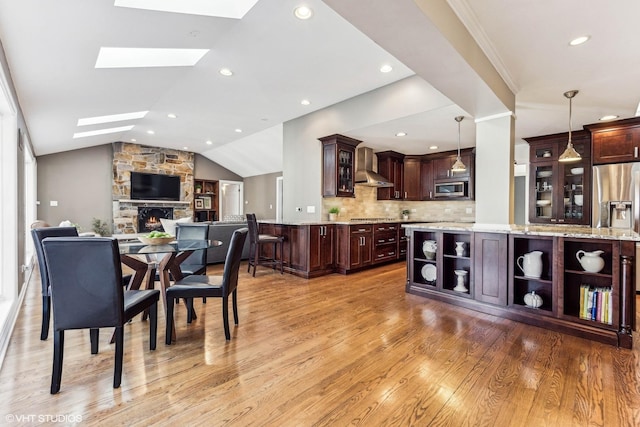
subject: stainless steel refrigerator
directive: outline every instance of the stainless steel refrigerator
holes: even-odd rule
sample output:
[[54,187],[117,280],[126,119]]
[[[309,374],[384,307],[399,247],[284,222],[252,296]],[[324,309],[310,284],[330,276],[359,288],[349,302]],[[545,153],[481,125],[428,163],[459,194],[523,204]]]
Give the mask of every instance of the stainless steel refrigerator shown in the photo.
[[[609,227],[633,230],[640,233],[640,162],[626,163],[593,166],[592,227]],[[636,290],[640,292],[640,270],[638,266],[640,251],[640,245],[636,245]]]

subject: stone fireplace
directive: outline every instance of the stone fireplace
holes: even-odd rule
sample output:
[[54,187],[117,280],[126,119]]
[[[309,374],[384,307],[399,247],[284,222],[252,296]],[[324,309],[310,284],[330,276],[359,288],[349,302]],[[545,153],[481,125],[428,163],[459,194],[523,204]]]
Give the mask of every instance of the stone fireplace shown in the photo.
[[[112,190],[113,212],[113,234],[133,234],[151,231],[150,227],[155,227],[154,222],[144,218],[150,214],[155,215],[158,224],[160,218],[172,218],[176,219],[193,216],[194,170],[194,153],[190,152],[153,147],[121,142],[113,143],[113,179]],[[132,171],[180,176],[180,201],[151,200],[130,200],[130,175]]]
[[138,207],[137,224],[137,228],[138,232],[164,231],[160,219],[173,219],[173,208],[167,207],[159,207],[156,206],[152,207]]

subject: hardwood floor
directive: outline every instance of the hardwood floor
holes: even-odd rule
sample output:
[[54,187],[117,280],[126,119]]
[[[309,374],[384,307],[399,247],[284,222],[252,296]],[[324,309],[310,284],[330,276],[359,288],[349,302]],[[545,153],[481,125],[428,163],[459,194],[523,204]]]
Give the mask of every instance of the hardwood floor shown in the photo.
[[[312,426],[461,425],[640,426],[640,354],[637,343],[632,350],[625,350],[424,299],[404,292],[405,264],[398,263],[348,276],[334,275],[308,280],[259,268],[256,279],[247,274],[243,262],[239,286],[239,327],[232,326],[232,341],[225,341],[219,299],[209,299],[206,305],[196,300],[198,319],[188,326],[184,304],[177,309],[177,342],[169,347],[164,344],[164,312],[160,309],[157,351],[148,351],[148,324],[137,318],[125,328],[124,370],[121,389],[112,389],[114,347],[108,343],[112,331],[101,331],[99,355],[90,355],[88,331],[67,331],[61,390],[58,395],[49,395],[53,340],[39,341],[40,287],[38,274],[33,275],[0,375],[0,425],[38,425],[53,418],[55,424],[154,425]],[[213,266],[210,273],[222,271],[220,266]]]

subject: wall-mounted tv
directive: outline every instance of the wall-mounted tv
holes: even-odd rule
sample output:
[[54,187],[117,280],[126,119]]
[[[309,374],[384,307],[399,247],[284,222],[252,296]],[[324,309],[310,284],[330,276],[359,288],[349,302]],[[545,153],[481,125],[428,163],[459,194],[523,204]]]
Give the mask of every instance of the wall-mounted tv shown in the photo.
[[131,200],[161,200],[180,201],[180,176],[135,172],[131,172]]

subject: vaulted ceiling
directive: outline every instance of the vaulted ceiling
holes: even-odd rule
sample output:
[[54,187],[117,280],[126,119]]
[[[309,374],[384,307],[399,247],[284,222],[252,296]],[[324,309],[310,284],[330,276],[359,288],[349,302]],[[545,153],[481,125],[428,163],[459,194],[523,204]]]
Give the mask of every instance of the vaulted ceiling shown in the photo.
[[[416,74],[434,85],[434,96],[445,97],[441,107],[408,117],[390,118],[365,129],[352,129],[350,136],[366,139],[367,145],[377,149],[416,150],[416,146],[437,144],[441,150],[454,149],[457,139],[451,124],[454,115],[465,114],[464,146],[473,145],[475,112],[451,86],[439,85],[432,66],[429,70],[415,53],[417,45],[429,46],[429,40],[415,38],[415,44],[398,44],[402,37],[425,34],[424,17],[417,19],[410,11],[433,6],[451,8],[515,95],[516,139],[568,130],[568,102],[561,94],[570,89],[581,90],[574,100],[574,130],[609,113],[624,118],[635,116],[640,98],[640,57],[630,48],[640,37],[640,28],[634,21],[640,14],[640,3],[630,0],[612,2],[569,0],[558,2],[491,0],[414,1],[410,0],[343,1],[331,0],[259,0],[241,19],[207,16],[115,6],[114,0],[66,0],[62,1],[0,0],[0,36],[37,156],[118,141],[195,151],[245,177],[282,170],[282,123]],[[101,47],[209,49],[194,67],[94,68]],[[77,126],[77,119],[146,110],[147,116],[106,126],[134,125],[132,129],[110,134],[73,139],[74,133],[103,128],[107,125]],[[294,8],[303,3],[315,12],[308,21],[294,17]],[[579,35],[590,35],[588,43],[573,47],[567,43]],[[218,73],[225,66],[234,73],[228,77]],[[386,74],[379,71],[385,63],[394,69]],[[394,136],[399,130],[409,134],[403,140]],[[248,152],[255,161],[239,161]]]

